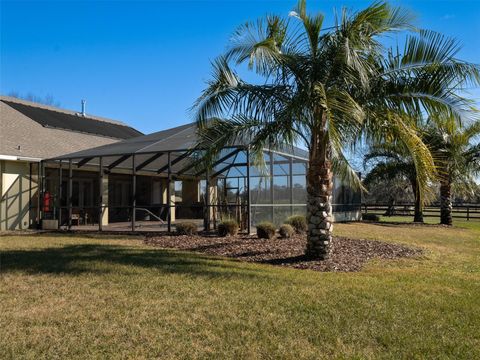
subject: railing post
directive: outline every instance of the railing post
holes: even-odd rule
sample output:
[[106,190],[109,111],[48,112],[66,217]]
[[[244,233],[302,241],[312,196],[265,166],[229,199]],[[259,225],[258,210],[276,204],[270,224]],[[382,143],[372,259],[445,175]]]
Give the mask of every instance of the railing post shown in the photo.
[[45,165],[44,161],[40,161],[39,166],[39,185],[40,183],[39,190],[39,196],[40,202],[39,213],[39,217],[40,225],[42,225],[42,221],[45,216],[45,214],[43,210],[44,208],[43,204],[43,200],[45,195],[45,181],[46,183],[45,174]]
[[247,146],[246,153],[247,167],[246,171],[247,181],[247,232],[249,236],[251,232],[251,192],[250,171],[250,152],[248,147]]
[[72,225],[72,206],[73,188],[72,190],[73,184],[73,176],[72,163],[72,159],[69,159],[68,178],[68,229],[70,232]]
[[205,205],[204,212],[204,230],[206,231],[210,230],[210,177],[209,170],[207,167],[206,172],[206,185],[205,198],[204,207]]
[[167,153],[168,158],[167,163],[168,161],[167,181],[167,230],[169,234],[171,231],[171,210],[172,212],[171,205],[171,176],[171,152]]
[[98,230],[101,231],[103,230],[103,225],[102,221],[103,213],[103,158],[101,155],[99,158],[99,165],[98,186],[99,195],[98,200]]
[[131,206],[132,210],[131,225],[131,230],[134,231],[136,230],[136,175],[135,158],[135,154],[132,154],[132,202]]
[[29,217],[28,215],[29,221],[29,228],[31,227],[32,223],[32,206],[33,208],[32,201],[32,182],[33,170],[32,172],[33,163],[30,162],[29,165],[29,184],[28,188],[29,198]]
[[274,223],[275,217],[274,198],[275,200],[274,187],[274,156],[273,152],[270,150],[269,154],[270,168],[269,167],[270,175],[270,195],[271,215],[271,222]]
[[58,210],[58,228],[61,229],[62,221],[62,191],[63,193],[62,184],[62,171],[63,173],[62,164],[62,160],[60,160],[59,167],[59,177],[58,182],[59,180],[58,191],[58,198],[57,202]]
[[290,215],[294,216],[294,210],[293,206],[294,202],[294,197],[293,178],[293,159],[291,156],[289,159],[289,188],[290,192],[289,196],[290,204]]
[[37,229],[40,229],[41,223],[40,219],[41,215],[40,211],[41,209],[41,193],[40,195],[41,189],[41,162],[37,163],[37,190],[36,203],[37,201],[36,208],[36,225]]

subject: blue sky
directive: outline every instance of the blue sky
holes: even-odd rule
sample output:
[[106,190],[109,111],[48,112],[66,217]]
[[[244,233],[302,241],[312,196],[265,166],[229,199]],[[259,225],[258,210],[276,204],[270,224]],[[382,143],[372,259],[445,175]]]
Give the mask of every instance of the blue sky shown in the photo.
[[[14,91],[24,94],[33,93],[38,96],[52,95],[66,109],[80,110],[80,99],[86,99],[88,113],[124,121],[147,133],[190,122],[191,118],[188,109],[201,92],[210,73],[210,62],[226,48],[230,36],[237,26],[249,20],[254,20],[268,13],[287,14],[295,6],[295,1],[148,1],[144,2],[112,1],[59,1],[47,2],[5,1],[1,0],[1,36],[0,93],[5,94]],[[459,39],[465,45],[459,56],[464,60],[480,63],[480,1],[426,1],[394,1],[412,10],[417,14],[417,26],[435,30]],[[370,3],[369,1],[312,1],[308,2],[310,10],[320,10],[327,15],[325,27],[332,23],[333,9],[343,5],[358,10]],[[480,91],[475,90],[472,95],[480,102]]]

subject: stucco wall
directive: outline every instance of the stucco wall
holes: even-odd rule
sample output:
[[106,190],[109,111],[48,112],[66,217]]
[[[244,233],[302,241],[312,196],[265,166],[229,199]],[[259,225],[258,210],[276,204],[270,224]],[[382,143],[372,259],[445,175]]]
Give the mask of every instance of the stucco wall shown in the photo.
[[[25,229],[29,228],[31,220],[34,220],[35,215],[29,216],[29,162],[0,160],[0,187],[1,191],[0,208],[0,230],[12,230]],[[37,184],[32,181],[32,196],[36,196],[37,188]]]

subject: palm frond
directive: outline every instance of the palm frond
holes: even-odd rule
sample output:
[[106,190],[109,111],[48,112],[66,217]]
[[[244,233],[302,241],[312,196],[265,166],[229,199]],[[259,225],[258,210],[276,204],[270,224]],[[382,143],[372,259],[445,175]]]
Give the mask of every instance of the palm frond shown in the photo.
[[370,37],[389,32],[394,32],[404,30],[414,30],[415,28],[412,24],[415,18],[414,14],[402,7],[393,7],[388,3],[384,1],[379,1],[372,4],[365,9],[354,14],[349,22],[348,27],[349,31],[354,31]]
[[320,33],[323,25],[324,15],[320,13],[318,13],[312,16],[308,15],[306,9],[306,1],[300,0],[295,10],[290,13],[290,16],[293,16],[301,20],[303,24],[306,36],[307,36],[309,45],[310,52],[314,57],[317,55],[319,42],[320,42]]
[[415,166],[416,176],[420,200],[423,203],[427,197],[427,192],[430,191],[429,184],[436,179],[437,173],[437,168],[431,153],[429,149],[415,130],[405,124],[403,120],[396,115],[392,115],[395,119],[397,136],[407,148]]
[[367,191],[360,177],[358,172],[353,168],[341,149],[337,148],[336,146],[332,146],[332,169],[337,176],[346,184],[354,189],[363,191]]
[[374,165],[374,167],[368,172],[363,180],[363,184],[368,188],[373,182],[378,181],[391,181],[397,179],[402,178],[411,182],[412,164],[408,164],[400,162],[394,161],[381,161]]
[[257,85],[249,84],[241,80],[236,73],[230,68],[225,58],[221,57],[216,59],[213,65],[213,70],[212,79],[192,108],[195,112],[195,120],[201,125],[211,118],[218,117],[233,116],[241,114],[249,118],[261,118],[272,117],[276,110],[289,95],[289,86]]

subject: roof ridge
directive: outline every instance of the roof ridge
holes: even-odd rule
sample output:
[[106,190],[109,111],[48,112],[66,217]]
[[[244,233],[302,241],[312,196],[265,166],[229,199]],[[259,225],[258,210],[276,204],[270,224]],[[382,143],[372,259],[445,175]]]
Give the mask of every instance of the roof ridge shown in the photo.
[[[166,137],[157,141],[142,148],[136,151],[136,153],[143,151],[148,148],[158,144],[174,136],[176,136],[181,133],[189,129],[192,125],[196,125],[196,123],[195,123],[191,122],[193,123],[189,123],[182,125],[176,127],[178,128],[184,126],[185,126],[185,128]],[[166,129],[168,130],[172,130],[176,128],[170,128],[172,129]]]
[[28,100],[20,99],[15,97],[0,95],[0,101],[7,102],[12,102],[22,104],[28,106],[40,108],[47,110],[71,115],[75,115],[81,118],[87,118],[108,123],[129,127],[131,128],[131,126],[121,121],[103,117],[87,114],[83,116],[77,111],[70,110],[57,107],[51,105],[47,105],[32,101]]

